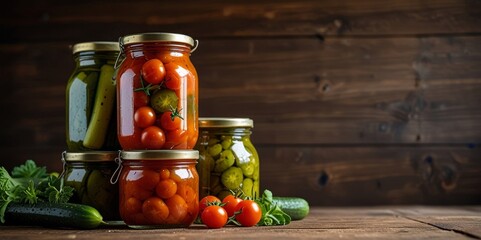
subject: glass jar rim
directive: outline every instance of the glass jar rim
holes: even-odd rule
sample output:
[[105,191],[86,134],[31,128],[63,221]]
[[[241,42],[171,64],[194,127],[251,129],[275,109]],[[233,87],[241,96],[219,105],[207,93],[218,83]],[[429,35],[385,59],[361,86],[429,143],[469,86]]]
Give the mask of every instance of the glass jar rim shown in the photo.
[[120,151],[120,158],[123,160],[190,160],[197,161],[199,157],[199,151],[195,150],[132,150],[128,151]]
[[153,32],[149,33],[143,33],[128,35],[121,37],[120,40],[121,45],[125,45],[138,43],[159,42],[181,43],[189,45],[192,49],[195,45],[195,42],[193,38],[187,35],[175,33]]
[[120,50],[119,44],[118,42],[104,41],[97,41],[95,42],[84,42],[75,44],[70,48],[72,48],[72,52],[73,54],[81,52],[90,51],[106,51],[119,52]]
[[199,128],[218,128],[239,127],[243,127],[252,128],[254,127],[253,120],[249,118],[234,118],[212,117],[200,117],[199,120]]
[[116,157],[118,157],[118,152],[116,151],[90,151],[86,152],[64,152],[62,156],[63,159],[67,162],[114,162]]

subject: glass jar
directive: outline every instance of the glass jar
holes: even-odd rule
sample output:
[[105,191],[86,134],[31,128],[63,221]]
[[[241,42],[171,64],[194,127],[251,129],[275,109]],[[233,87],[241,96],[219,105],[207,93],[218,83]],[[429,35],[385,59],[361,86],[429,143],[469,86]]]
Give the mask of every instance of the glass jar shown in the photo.
[[123,60],[118,63],[119,67],[117,77],[118,109],[118,136],[120,144],[123,150],[150,150],[173,149],[193,149],[198,138],[198,78],[196,70],[190,59],[190,54],[195,50],[196,42],[190,37],[185,35],[168,33],[145,33],[134,35],[125,36],[119,39],[122,49]]
[[63,178],[66,185],[75,188],[74,194],[71,199],[71,202],[89,205],[97,209],[103,217],[104,220],[120,220],[118,204],[118,185],[111,184],[110,180],[117,167],[115,159],[118,155],[118,151],[91,151],[87,152],[64,152],[62,158],[64,162]]
[[198,157],[198,151],[192,150],[146,150],[142,151],[121,151],[121,168],[119,180],[120,202],[120,215],[124,222],[131,228],[156,228],[179,227],[188,227],[193,223],[197,216],[199,209],[199,201],[198,190],[199,184],[198,175],[195,167]]
[[200,198],[209,195],[214,195],[222,199],[232,191],[238,192],[241,189],[245,196],[255,198],[259,197],[259,163],[260,165],[258,154],[250,139],[251,131],[253,127],[253,120],[246,118],[200,118],[199,125],[200,130],[198,142],[195,148],[199,151],[199,161],[197,165],[197,169],[200,179]]
[[75,68],[67,83],[66,92],[66,142],[68,151],[101,150],[117,150],[120,148],[117,137],[116,102],[115,82],[112,78],[114,73],[113,65],[119,52],[119,47],[117,42],[85,42],[76,44],[72,47],[73,55],[75,62]]

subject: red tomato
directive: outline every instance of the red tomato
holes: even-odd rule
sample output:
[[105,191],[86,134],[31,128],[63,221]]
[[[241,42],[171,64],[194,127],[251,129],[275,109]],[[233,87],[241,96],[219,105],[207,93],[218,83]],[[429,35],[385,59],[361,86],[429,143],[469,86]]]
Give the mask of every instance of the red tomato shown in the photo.
[[199,203],[199,214],[202,214],[203,210],[206,208],[208,203],[215,202],[221,203],[221,200],[215,196],[211,195],[210,195],[202,198]]
[[166,71],[165,80],[164,82],[167,88],[175,90],[180,89],[181,85],[182,78],[179,73],[178,70],[179,69],[185,70],[178,65],[174,63],[170,63],[166,65]]
[[144,91],[136,91],[133,93],[134,103],[134,109],[137,109],[143,106],[144,106],[148,105],[149,101],[149,98]]
[[222,201],[224,209],[227,211],[229,217],[233,216],[234,215],[236,206],[242,201],[244,201],[240,198],[238,198],[232,195],[227,195]]
[[167,218],[168,223],[174,224],[178,224],[183,222],[184,218],[186,218],[188,211],[188,206],[184,199],[180,196],[176,194],[170,198],[165,201],[165,202],[169,209],[169,214],[170,212],[168,219]]
[[146,128],[142,131],[141,138],[141,142],[146,149],[160,149],[164,146],[165,142],[165,135],[163,131],[163,130],[156,126],[150,126]]
[[168,169],[164,168],[162,169],[161,169],[159,173],[160,177],[160,179],[163,179],[164,180],[169,178],[170,176],[170,171]]
[[169,210],[170,210],[166,204],[162,199],[155,197],[151,197],[144,201],[142,207],[142,212],[145,217],[150,221],[155,224],[163,224],[169,215]]
[[142,65],[142,68],[141,73],[144,80],[154,85],[160,84],[164,79],[166,72],[164,65],[159,59],[150,59]]
[[183,130],[179,129],[174,129],[176,130],[168,131],[166,133],[166,141],[165,148],[168,149],[187,149],[187,132]]
[[205,208],[201,215],[201,219],[204,224],[209,228],[219,228],[223,227],[227,223],[228,217],[226,210],[220,206],[218,206],[212,205],[214,206],[209,206]]
[[177,184],[174,180],[170,179],[164,179],[166,180],[161,180],[157,186],[156,185],[156,190],[157,196],[164,199],[171,198],[177,191]]
[[139,200],[144,200],[152,196],[152,191],[148,189],[143,188],[143,186],[136,182],[128,181],[123,186],[124,197],[127,198],[133,197]]
[[146,106],[144,106],[137,109],[134,114],[134,118],[135,126],[142,128],[145,128],[151,126],[155,123],[156,117],[155,111],[150,107]]
[[121,215],[132,215],[138,213],[140,213],[142,210],[142,202],[138,199],[133,197],[129,197],[124,203],[122,208],[120,208],[123,214]]
[[179,129],[181,126],[181,117],[174,114],[170,111],[169,111],[162,113],[160,120],[160,124],[163,129],[171,131],[172,130]]
[[246,227],[250,227],[256,225],[260,220],[262,215],[262,211],[258,204],[255,201],[251,200],[244,200],[237,204],[237,205],[235,209],[235,212],[240,212],[239,214],[235,215],[235,219],[243,226]]

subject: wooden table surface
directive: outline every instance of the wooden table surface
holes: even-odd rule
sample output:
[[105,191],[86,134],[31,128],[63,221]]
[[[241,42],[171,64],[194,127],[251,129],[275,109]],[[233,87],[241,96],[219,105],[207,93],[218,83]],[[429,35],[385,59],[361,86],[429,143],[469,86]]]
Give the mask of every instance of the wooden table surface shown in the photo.
[[481,239],[481,206],[438,207],[428,206],[390,206],[386,207],[312,208],[309,216],[302,220],[293,222],[286,226],[264,227],[253,227],[249,228],[230,226],[219,229],[207,229],[202,225],[194,225],[185,229],[160,229],[140,230],[130,229],[124,226],[97,229],[93,230],[77,230],[53,229],[37,227],[13,226],[0,226],[0,239],[33,239],[37,240],[50,239],[133,239],[220,239],[300,239],[402,239]]

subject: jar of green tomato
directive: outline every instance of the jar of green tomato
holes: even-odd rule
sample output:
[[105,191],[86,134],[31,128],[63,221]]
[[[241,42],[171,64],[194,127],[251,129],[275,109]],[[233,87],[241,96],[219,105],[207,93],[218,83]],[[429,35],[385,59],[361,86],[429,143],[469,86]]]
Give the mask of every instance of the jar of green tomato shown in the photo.
[[101,150],[118,150],[120,147],[117,136],[116,101],[116,85],[113,79],[114,69],[114,64],[119,52],[119,47],[117,42],[84,42],[73,45],[72,49],[75,66],[73,72],[68,81],[66,89],[66,142],[68,151]]
[[62,176],[66,186],[74,187],[74,194],[70,201],[76,203],[89,205],[97,209],[102,215],[104,220],[120,220],[119,205],[118,184],[111,184],[110,181],[118,165],[115,160],[118,156],[118,151],[89,151],[87,152],[64,152],[62,155],[62,160],[64,163],[64,168]]
[[242,191],[245,196],[254,198],[259,197],[259,179],[260,164],[258,154],[250,138],[253,126],[253,120],[248,118],[199,118],[199,138],[195,147],[199,152],[199,160],[197,166],[197,170],[199,174],[199,194],[201,198],[208,195],[214,195],[222,199],[232,191],[237,192]]

